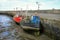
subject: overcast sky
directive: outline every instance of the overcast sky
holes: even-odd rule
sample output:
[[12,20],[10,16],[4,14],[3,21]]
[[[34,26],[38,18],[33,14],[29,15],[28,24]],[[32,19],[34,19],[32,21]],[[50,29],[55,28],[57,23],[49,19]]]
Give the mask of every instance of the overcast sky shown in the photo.
[[[22,10],[27,10],[25,9],[32,10],[37,10],[38,9],[37,6],[36,2],[39,2],[40,6],[40,9],[50,9],[55,8],[56,9],[60,9],[60,0],[0,0],[0,10],[15,10],[13,9],[17,7],[17,10],[21,10],[22,7]],[[27,8],[27,6],[28,6],[28,7]]]

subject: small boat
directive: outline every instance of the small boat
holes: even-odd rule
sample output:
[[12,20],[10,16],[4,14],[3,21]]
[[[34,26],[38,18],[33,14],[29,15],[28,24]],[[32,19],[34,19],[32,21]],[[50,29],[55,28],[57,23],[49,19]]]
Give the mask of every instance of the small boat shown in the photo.
[[26,30],[28,29],[29,30],[40,30],[40,27],[36,27],[36,25],[30,22],[32,21],[29,20],[25,20],[21,22],[21,27]]

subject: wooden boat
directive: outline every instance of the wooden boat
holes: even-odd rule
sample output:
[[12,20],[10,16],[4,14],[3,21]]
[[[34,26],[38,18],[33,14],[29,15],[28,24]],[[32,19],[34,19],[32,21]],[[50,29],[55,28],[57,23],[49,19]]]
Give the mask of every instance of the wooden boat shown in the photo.
[[22,21],[21,23],[21,27],[26,30],[40,30],[40,28],[38,27],[33,27],[36,26],[29,21],[31,20],[25,20],[27,21]]

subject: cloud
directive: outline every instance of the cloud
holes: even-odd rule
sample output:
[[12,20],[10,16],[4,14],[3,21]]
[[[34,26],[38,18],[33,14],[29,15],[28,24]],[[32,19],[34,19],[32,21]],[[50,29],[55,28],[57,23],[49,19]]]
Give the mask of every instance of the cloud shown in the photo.
[[[12,10],[10,9],[14,10],[14,8],[18,7],[18,9],[24,8],[23,9],[23,10],[27,9],[31,10],[30,9],[34,10],[38,8],[37,7],[36,1],[38,1],[40,5],[40,9],[46,9],[57,8],[57,4],[58,4],[60,0],[47,0],[49,1],[45,0],[1,0],[3,1],[0,0],[0,10]],[[25,7],[28,5],[28,8]]]
[[60,4],[59,6],[60,2],[59,3],[60,0],[52,0],[48,1],[44,2],[45,1],[41,2],[40,10],[41,9],[50,9],[55,8],[59,8]]
[[0,0],[0,2],[7,2],[9,0]]

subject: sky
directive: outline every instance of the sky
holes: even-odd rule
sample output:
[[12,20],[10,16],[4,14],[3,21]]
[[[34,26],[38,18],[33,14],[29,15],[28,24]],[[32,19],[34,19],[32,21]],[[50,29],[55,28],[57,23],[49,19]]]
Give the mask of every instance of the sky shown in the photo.
[[39,9],[42,10],[50,9],[55,8],[56,9],[60,9],[60,0],[0,0],[0,10],[22,10],[20,9],[25,10],[37,10],[38,9],[38,5],[36,3],[37,1],[39,5]]

